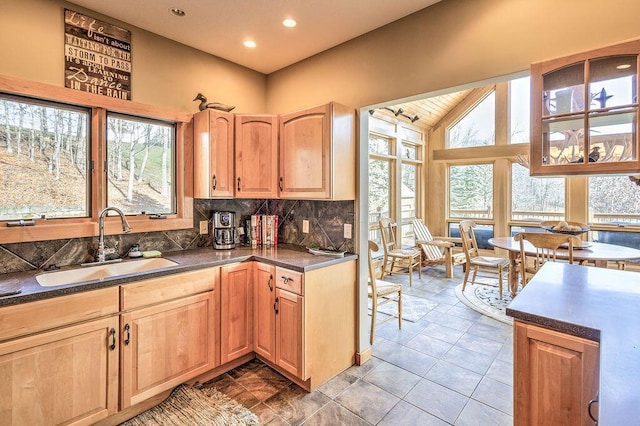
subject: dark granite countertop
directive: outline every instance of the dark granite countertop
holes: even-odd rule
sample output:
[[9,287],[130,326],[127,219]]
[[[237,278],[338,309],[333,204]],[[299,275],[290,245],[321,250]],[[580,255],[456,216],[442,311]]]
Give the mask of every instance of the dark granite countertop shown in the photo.
[[[109,287],[150,278],[243,261],[255,260],[301,272],[306,272],[343,262],[358,259],[356,254],[347,254],[343,257],[319,256],[310,254],[302,247],[291,245],[281,245],[273,248],[256,248],[242,247],[231,250],[214,250],[210,248],[165,253],[162,257],[177,262],[178,265],[161,269],[53,287],[41,287],[36,280],[36,275],[46,273],[41,270],[6,274],[0,274],[0,295],[20,290],[20,294],[11,294],[4,296],[0,296],[0,307],[101,288]],[[122,262],[135,262],[135,259],[126,259]]]
[[640,330],[635,321],[640,318],[640,273],[549,262],[544,265],[529,283],[507,308],[507,314],[514,318],[573,335],[600,342],[600,360],[599,423],[605,425],[624,425],[637,424],[640,417],[640,338]]

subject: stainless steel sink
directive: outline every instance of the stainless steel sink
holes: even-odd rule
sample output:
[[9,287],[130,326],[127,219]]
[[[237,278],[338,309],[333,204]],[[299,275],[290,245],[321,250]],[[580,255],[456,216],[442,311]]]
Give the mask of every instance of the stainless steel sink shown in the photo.
[[36,276],[36,280],[41,286],[46,287],[65,285],[78,283],[88,281],[117,277],[123,275],[131,274],[149,271],[179,265],[175,262],[164,258],[151,258],[118,263],[104,264],[60,271],[43,273]]

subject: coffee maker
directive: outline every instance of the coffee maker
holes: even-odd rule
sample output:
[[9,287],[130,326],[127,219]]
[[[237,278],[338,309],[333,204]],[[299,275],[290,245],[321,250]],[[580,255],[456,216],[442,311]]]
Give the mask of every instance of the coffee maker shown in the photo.
[[231,249],[235,248],[235,238],[236,234],[235,223],[235,213],[233,212],[218,211],[213,213],[213,249]]

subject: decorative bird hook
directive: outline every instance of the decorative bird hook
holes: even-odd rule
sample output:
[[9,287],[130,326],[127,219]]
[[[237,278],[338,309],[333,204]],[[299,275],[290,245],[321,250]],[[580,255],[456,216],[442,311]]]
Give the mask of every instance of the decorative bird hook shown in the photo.
[[194,101],[200,100],[199,110],[202,111],[208,108],[228,112],[232,111],[236,106],[230,106],[220,103],[214,102],[208,103],[206,97],[199,92],[193,100]]

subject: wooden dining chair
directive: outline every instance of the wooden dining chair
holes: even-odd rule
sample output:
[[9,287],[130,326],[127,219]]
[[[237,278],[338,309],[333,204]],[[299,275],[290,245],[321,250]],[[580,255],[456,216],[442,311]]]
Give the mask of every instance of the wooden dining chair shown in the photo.
[[443,237],[438,236],[434,237],[421,219],[414,219],[413,222],[414,233],[417,245],[422,251],[422,256],[421,267],[433,265],[444,264],[447,278],[453,278],[453,265],[463,265],[467,262],[464,252],[454,252],[457,243],[462,243],[461,238]]
[[410,287],[412,284],[412,275],[415,267],[418,271],[420,279],[421,277],[421,270],[420,266],[421,260],[421,254],[420,250],[415,248],[407,249],[403,249],[397,246],[395,237],[396,229],[396,224],[387,219],[383,219],[379,221],[384,257],[381,278],[388,274],[390,275],[394,272],[400,272],[406,269],[408,270]]
[[[563,249],[567,251],[566,256],[568,259],[568,263],[573,263],[573,254],[574,246],[581,246],[581,240],[577,237],[566,234],[543,233],[523,232],[515,235],[514,240],[519,241],[520,247],[520,272],[522,279],[522,284],[523,288],[544,263],[557,260],[558,250]],[[533,247],[533,251],[527,251],[525,241],[529,243]]]
[[[368,297],[372,299],[371,321],[370,344],[373,344],[375,329],[376,326],[398,317],[398,323],[400,330],[402,326],[402,285],[388,282],[376,278],[376,266],[372,255],[380,249],[374,241],[368,240],[368,271],[369,275],[368,284]],[[376,322],[378,308],[389,303],[397,303],[397,313],[388,317],[377,323]]]
[[[494,286],[493,280],[497,278],[499,291],[499,297],[502,298],[504,275],[508,273],[509,269],[509,260],[505,258],[482,256],[480,255],[478,246],[474,231],[475,222],[470,220],[462,220],[459,224],[460,233],[462,240],[463,249],[466,257],[467,265],[465,272],[462,290],[465,290],[467,283]],[[473,272],[470,279],[468,277]],[[493,281],[486,281],[490,279]]]

